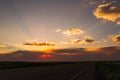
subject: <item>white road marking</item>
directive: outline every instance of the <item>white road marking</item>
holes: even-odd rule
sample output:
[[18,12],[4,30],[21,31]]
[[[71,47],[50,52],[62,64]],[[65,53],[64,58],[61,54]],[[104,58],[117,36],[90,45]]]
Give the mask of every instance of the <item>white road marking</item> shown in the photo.
[[85,73],[83,72],[87,71],[88,68],[86,68],[84,69],[72,77],[70,80],[75,80],[79,75]]

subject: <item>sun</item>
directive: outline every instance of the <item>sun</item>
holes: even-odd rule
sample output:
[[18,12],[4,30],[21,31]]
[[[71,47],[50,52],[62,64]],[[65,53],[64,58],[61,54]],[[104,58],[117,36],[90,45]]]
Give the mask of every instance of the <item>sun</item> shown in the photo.
[[40,57],[41,58],[43,59],[52,57],[52,54],[41,54]]

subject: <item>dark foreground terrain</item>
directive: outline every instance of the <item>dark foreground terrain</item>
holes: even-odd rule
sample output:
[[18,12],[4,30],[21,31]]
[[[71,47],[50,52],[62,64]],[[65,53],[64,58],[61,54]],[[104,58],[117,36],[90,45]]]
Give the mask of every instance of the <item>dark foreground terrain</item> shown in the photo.
[[107,80],[120,80],[120,62],[103,62],[97,65],[99,65],[99,69],[102,73],[103,70],[103,72],[107,78]]
[[[4,64],[2,63],[2,65],[1,65],[2,67],[1,67],[1,69],[0,69],[0,80],[107,80],[107,77],[104,72],[106,71],[104,70],[105,66],[103,64],[102,65],[99,65],[100,62],[76,62],[76,63],[72,62],[70,64],[69,62],[64,62],[64,63],[57,63],[57,62],[56,63],[33,63],[33,64],[32,63],[19,63],[19,64],[24,64],[24,66],[21,65],[21,66],[20,65],[18,66],[18,63],[16,61],[17,67],[15,67],[16,66],[15,63],[11,63],[10,65],[9,62],[7,64],[5,64],[5,61]],[[12,69],[13,68],[12,65],[14,65],[14,69]],[[2,65],[6,65],[6,69],[5,66],[2,66]],[[7,64],[9,64],[9,65],[7,66]],[[31,67],[30,67],[30,64],[31,64]],[[100,69],[101,66],[102,68]],[[38,64],[40,64],[38,65]],[[22,67],[20,68],[20,67]],[[43,65],[44,64],[44,65]],[[28,66],[29,65],[29,66]],[[10,67],[9,67],[10,66]],[[104,68],[103,67],[104,67]]]

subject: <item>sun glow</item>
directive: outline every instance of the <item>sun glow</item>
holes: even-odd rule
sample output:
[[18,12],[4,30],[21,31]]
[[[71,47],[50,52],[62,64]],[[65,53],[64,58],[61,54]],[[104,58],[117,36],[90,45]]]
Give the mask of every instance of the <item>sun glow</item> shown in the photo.
[[48,49],[44,50],[44,52],[49,53],[53,53],[53,49]]
[[95,51],[99,50],[99,48],[86,48],[87,51]]
[[34,47],[30,50],[29,48],[30,51],[36,51],[40,52],[38,51],[42,52],[49,53],[49,54],[53,52],[54,48],[42,47],[36,47],[38,48]]
[[41,56],[40,54],[40,58],[49,58],[53,56],[50,54],[42,54]]

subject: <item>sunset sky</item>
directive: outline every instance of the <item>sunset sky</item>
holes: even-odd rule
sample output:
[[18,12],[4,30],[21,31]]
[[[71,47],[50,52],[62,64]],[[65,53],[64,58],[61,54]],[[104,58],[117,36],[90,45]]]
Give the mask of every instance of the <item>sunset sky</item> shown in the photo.
[[35,51],[46,51],[50,52],[52,50],[71,48],[87,48],[88,50],[92,50],[104,47],[116,46],[120,46],[120,1],[118,0],[0,0],[0,54],[4,54],[20,50]]

